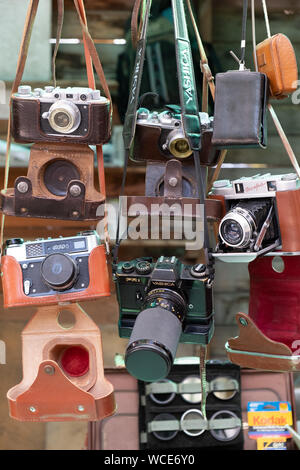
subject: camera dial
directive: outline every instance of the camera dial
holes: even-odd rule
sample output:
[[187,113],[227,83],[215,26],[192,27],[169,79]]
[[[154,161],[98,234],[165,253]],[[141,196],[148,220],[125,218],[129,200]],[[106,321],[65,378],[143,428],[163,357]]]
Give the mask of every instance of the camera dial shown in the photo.
[[151,263],[147,261],[138,261],[136,265],[136,271],[137,273],[142,275],[146,275],[150,273],[152,269]]
[[42,263],[41,268],[41,274],[42,278],[47,285],[54,290],[62,291],[71,288],[75,282],[78,276],[79,270],[77,265],[73,259],[69,255],[61,253],[54,253],[46,257]]
[[134,267],[133,263],[129,262],[124,262],[126,263],[123,263],[122,267],[122,271],[127,274],[128,274],[134,271]]
[[22,245],[24,242],[24,240],[20,238],[12,238],[14,239],[10,239],[6,241],[6,247],[9,247],[15,245]]
[[53,130],[60,133],[67,134],[74,132],[79,126],[81,121],[81,114],[77,106],[71,101],[59,100],[52,104],[48,112],[43,113],[42,118],[48,119],[49,123]]

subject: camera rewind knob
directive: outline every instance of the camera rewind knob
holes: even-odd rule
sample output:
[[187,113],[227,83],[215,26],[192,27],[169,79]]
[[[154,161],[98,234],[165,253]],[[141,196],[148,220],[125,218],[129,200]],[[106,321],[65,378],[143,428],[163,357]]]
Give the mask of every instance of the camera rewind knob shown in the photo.
[[191,269],[190,271],[192,276],[197,277],[201,277],[205,276],[206,272],[206,265],[199,263],[201,264],[194,265]]

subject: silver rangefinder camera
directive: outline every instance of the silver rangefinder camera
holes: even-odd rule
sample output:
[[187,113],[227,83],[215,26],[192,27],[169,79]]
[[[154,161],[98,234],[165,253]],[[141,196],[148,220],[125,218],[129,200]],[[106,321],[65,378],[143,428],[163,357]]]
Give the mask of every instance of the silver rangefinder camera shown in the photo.
[[106,98],[101,96],[100,91],[81,87],[70,87],[64,88],[49,86],[32,90],[29,85],[21,85],[12,98],[12,110],[13,120],[12,131],[14,138],[17,142],[69,142],[91,144],[101,144],[107,142],[110,137],[110,101]]
[[[193,161],[193,152],[185,135],[181,116],[178,111],[178,107],[169,105],[165,111],[160,112],[150,111],[146,108],[140,108],[137,113],[136,130],[133,150],[131,156],[134,161],[144,161],[148,160],[155,161],[159,160],[161,161],[167,158],[175,158],[182,161],[189,160]],[[211,146],[211,140],[213,129],[213,117],[209,117],[208,113],[200,112],[199,116],[201,124],[201,131],[202,135],[201,142],[200,160],[202,165],[212,166],[216,164],[220,153]]]
[[276,201],[276,193],[280,191],[288,191],[297,189],[299,182],[297,175],[292,174],[276,175],[267,174],[248,177],[243,177],[234,181],[224,180],[216,181],[213,185],[211,196],[223,196],[226,210],[226,214],[221,221],[219,225],[219,240],[215,252],[215,257],[227,256],[230,260],[230,254],[253,254],[253,257],[249,256],[249,261],[260,255],[264,254],[281,246],[280,223],[278,215]]

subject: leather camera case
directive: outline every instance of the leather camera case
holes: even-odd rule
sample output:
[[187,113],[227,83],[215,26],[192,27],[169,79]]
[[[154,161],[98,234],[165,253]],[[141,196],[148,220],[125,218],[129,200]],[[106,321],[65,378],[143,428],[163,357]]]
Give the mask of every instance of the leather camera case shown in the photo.
[[297,62],[293,46],[288,38],[283,34],[279,33],[265,40],[256,46],[256,50],[258,70],[262,73],[266,74],[269,80],[270,96],[279,99],[283,98],[297,90],[298,71]]
[[26,296],[23,290],[23,276],[21,267],[19,263],[14,257],[7,255],[2,256],[2,272],[3,302],[5,308],[14,307],[18,307],[30,305],[53,305],[62,302],[80,302],[99,298],[110,295],[110,285],[108,269],[104,245],[100,245],[91,251],[88,262],[89,276],[89,284],[87,288],[78,292],[57,292],[57,295],[48,295],[36,297]]
[[298,342],[299,338],[300,324],[300,256],[283,256],[284,268],[284,272],[276,272],[272,266],[276,259],[270,256],[258,258],[249,264],[250,288],[249,316],[260,330],[269,338],[274,341],[287,345],[291,350],[295,352],[295,345],[299,346]]
[[[133,149],[131,155],[131,159],[136,162],[155,161],[164,161],[168,159],[176,158],[168,152],[164,152],[161,147],[160,143],[162,136],[162,130],[156,126],[146,126],[137,125],[136,129]],[[211,139],[212,141],[212,129],[203,131],[201,141],[202,146],[200,152],[200,159],[201,165],[208,166],[216,166],[220,157],[220,151],[212,146]],[[179,159],[184,164],[193,164],[193,155],[189,156],[190,157]]]
[[[40,307],[22,332],[22,354],[23,378],[21,382],[10,389],[7,394],[10,416],[20,421],[44,422],[55,421],[97,421],[114,414],[116,408],[113,387],[104,374],[101,333],[98,327],[86,313],[76,304],[65,306]],[[70,365],[74,368],[74,355],[68,368],[64,367],[63,354],[73,347],[84,349],[88,355],[88,368],[80,374],[74,374],[69,370]],[[82,358],[75,355],[77,366],[82,365]],[[64,326],[64,318],[69,320],[68,327]]]
[[[104,208],[105,196],[94,188],[94,151],[87,145],[52,143],[37,143],[32,146],[31,150],[27,176],[18,177],[15,182],[14,187],[1,191],[1,207],[4,214],[13,216],[47,218],[66,220],[97,220],[104,217]],[[69,176],[65,170],[54,170],[50,176],[50,186],[46,184],[45,175],[48,168],[55,166],[59,161],[70,168]],[[60,188],[60,178],[65,179],[65,189],[62,196],[58,191],[51,192],[49,188]],[[20,183],[27,187],[27,191],[19,191]],[[72,186],[76,187],[77,193],[72,193]]]
[[214,128],[212,140],[212,144],[218,148],[237,148],[266,147],[267,129],[265,122],[267,111],[268,81],[266,75],[258,72],[245,71],[230,71],[216,75],[216,84]]
[[66,142],[96,145],[105,143],[109,140],[111,131],[110,124],[110,104],[108,99],[106,103],[94,104],[88,104],[88,120],[82,128],[83,135],[77,135],[78,130],[71,134],[59,134],[54,131],[50,134],[44,132],[41,126],[41,116],[42,112],[40,102],[37,100],[24,99],[17,97],[12,97],[12,134],[16,142],[21,143],[44,142]]

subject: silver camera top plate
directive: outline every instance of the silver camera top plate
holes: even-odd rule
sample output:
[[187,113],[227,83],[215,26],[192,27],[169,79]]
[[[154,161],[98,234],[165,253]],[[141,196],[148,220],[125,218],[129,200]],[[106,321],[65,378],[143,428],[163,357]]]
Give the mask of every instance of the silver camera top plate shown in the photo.
[[297,189],[299,182],[297,175],[293,173],[281,175],[272,175],[270,173],[263,175],[257,175],[250,177],[243,177],[239,179],[231,181],[229,180],[219,180],[214,182],[211,194],[214,195],[223,195],[227,199],[243,199],[256,198],[275,197],[277,191],[284,191]]

